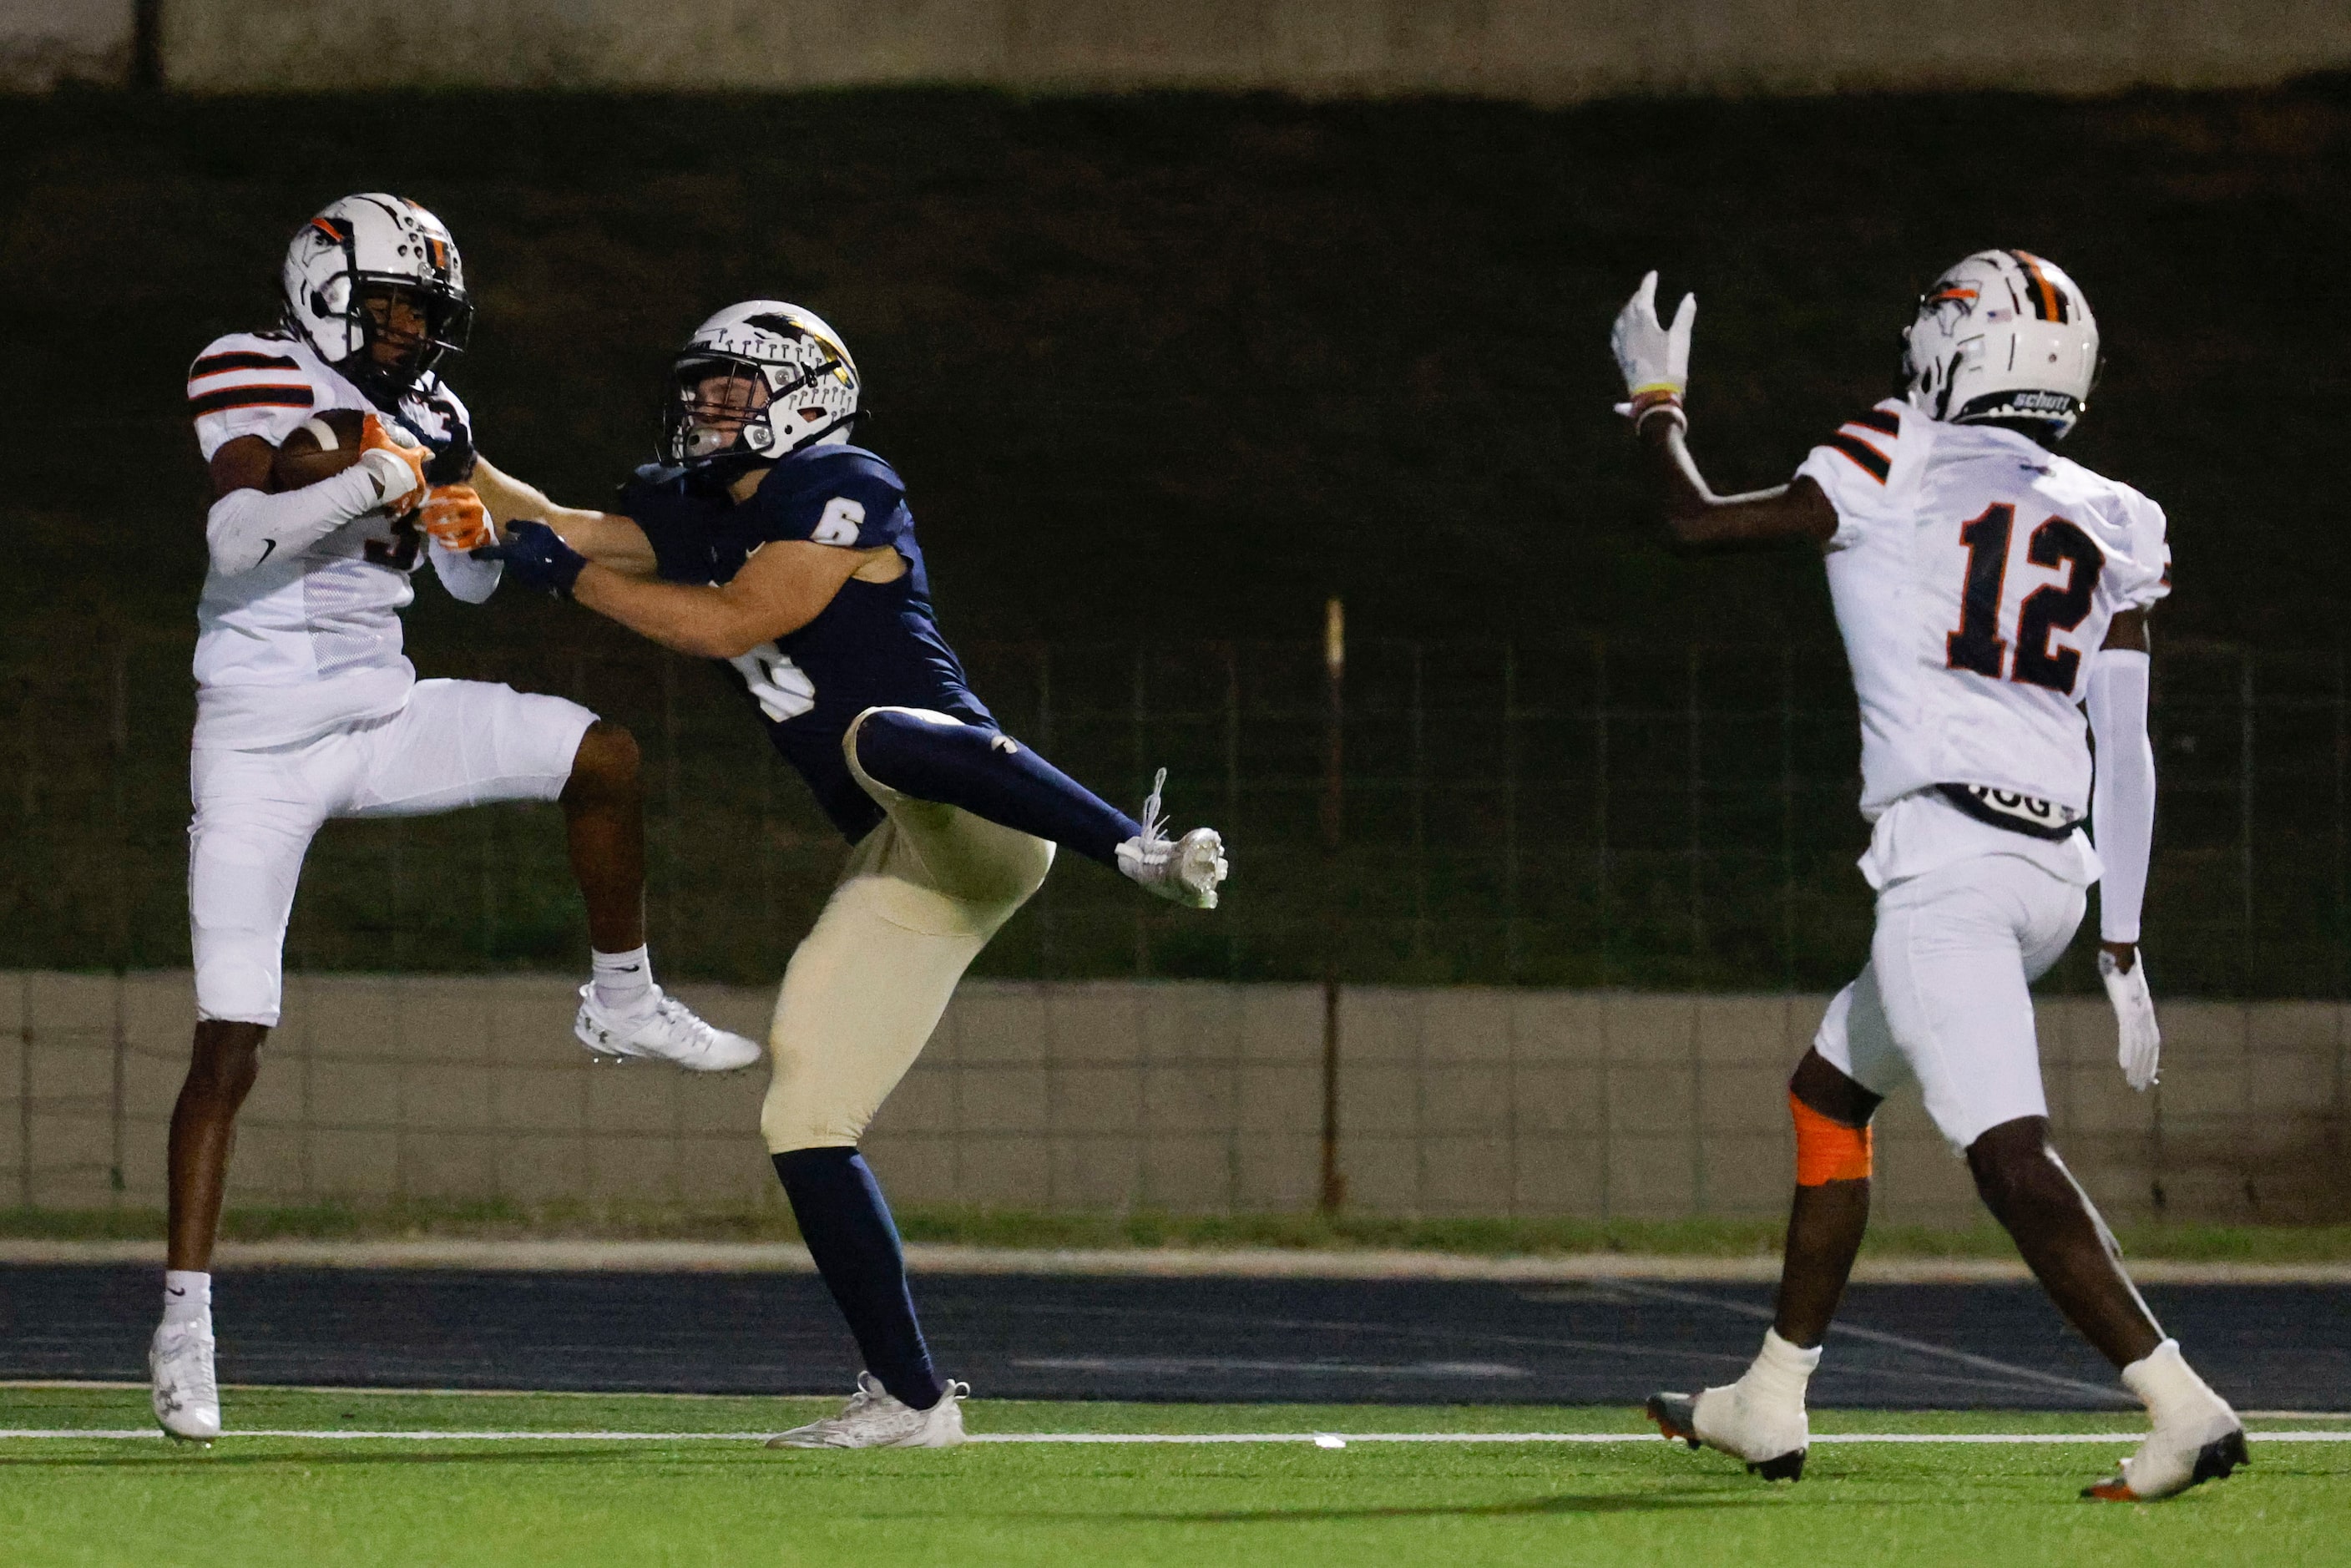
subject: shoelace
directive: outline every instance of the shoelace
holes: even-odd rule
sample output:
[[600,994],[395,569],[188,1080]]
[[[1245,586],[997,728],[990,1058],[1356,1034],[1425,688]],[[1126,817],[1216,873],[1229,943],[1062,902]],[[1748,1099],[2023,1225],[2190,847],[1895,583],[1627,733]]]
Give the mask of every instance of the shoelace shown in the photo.
[[697,1047],[708,1048],[718,1032],[716,1027],[692,1014],[684,1002],[674,996],[664,993],[655,1009],[656,1015],[665,1022],[683,1029]]
[[1162,766],[1156,771],[1153,787],[1144,802],[1142,812],[1142,841],[1146,855],[1154,851],[1172,848],[1172,842],[1165,835],[1166,819],[1162,810],[1164,789],[1168,770]]

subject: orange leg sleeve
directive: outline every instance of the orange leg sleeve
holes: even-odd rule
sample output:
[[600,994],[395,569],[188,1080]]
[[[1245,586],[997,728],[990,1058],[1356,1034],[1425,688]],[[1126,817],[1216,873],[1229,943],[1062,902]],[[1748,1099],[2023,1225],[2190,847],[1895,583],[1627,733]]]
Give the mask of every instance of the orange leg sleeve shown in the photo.
[[1802,1102],[1792,1092],[1788,1098],[1796,1132],[1797,1184],[1801,1186],[1819,1186],[1833,1181],[1867,1179],[1872,1173],[1873,1138],[1869,1126],[1851,1127],[1826,1117]]

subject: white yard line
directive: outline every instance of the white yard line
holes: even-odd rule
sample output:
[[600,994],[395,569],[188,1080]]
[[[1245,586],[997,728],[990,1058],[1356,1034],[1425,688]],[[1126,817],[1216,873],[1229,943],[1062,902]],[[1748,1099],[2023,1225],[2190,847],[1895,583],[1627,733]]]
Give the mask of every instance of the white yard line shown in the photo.
[[[1105,1445],[1353,1444],[1544,1444],[1613,1445],[1659,1442],[1656,1433],[1459,1432],[1456,1433],[1357,1433],[1326,1432],[1193,1434],[1033,1433],[975,1434],[967,1440],[975,1444],[1038,1445]],[[381,1430],[259,1428],[233,1430],[227,1437],[340,1441],[554,1442],[672,1443],[764,1441],[769,1432],[717,1432]],[[1987,1434],[1882,1433],[1813,1434],[1812,1443],[1827,1445],[1928,1445],[2011,1446],[2129,1443],[2137,1432],[2103,1432]],[[80,1429],[0,1429],[0,1440],[164,1440],[154,1428]],[[2250,1432],[2254,1443],[2351,1443],[2351,1429]]]

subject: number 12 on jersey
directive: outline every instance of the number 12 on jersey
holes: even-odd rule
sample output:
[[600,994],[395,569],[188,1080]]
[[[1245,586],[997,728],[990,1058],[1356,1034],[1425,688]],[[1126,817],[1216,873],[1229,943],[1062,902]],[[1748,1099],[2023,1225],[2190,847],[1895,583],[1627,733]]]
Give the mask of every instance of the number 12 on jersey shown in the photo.
[[2034,528],[2027,543],[2026,559],[2033,566],[2068,569],[2065,579],[2026,594],[2018,607],[2012,661],[2009,659],[2010,642],[2001,636],[2000,617],[2015,518],[2014,506],[2000,502],[1960,527],[1959,538],[1968,553],[1959,627],[1947,635],[1948,666],[2070,695],[2077,678],[2082,654],[2074,648],[2051,649],[2052,636],[2078,628],[2089,613],[2105,557],[2096,543],[2072,521],[2053,516]]

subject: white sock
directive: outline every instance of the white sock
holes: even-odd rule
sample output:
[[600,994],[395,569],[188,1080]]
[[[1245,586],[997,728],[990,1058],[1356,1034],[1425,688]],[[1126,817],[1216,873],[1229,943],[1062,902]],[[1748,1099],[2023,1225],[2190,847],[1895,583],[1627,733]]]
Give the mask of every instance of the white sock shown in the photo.
[[1800,1348],[1778,1335],[1775,1329],[1767,1329],[1761,1351],[1740,1381],[1752,1396],[1803,1407],[1810,1377],[1818,1365],[1823,1353],[1821,1347]]
[[642,946],[627,952],[612,953],[591,951],[593,995],[598,1005],[607,1012],[625,1017],[649,1010],[653,1002],[653,984],[648,947]]
[[2124,1368],[2119,1375],[2126,1385],[2140,1397],[2158,1427],[2169,1421],[2194,1421],[2228,1407],[2225,1403],[2186,1362],[2176,1339],[2166,1339],[2147,1356]]
[[211,1278],[205,1271],[167,1270],[164,1278],[163,1321],[166,1325],[208,1324],[210,1320]]

